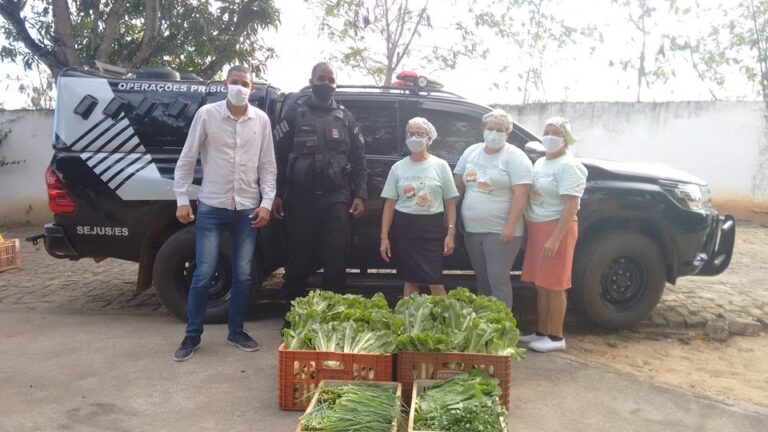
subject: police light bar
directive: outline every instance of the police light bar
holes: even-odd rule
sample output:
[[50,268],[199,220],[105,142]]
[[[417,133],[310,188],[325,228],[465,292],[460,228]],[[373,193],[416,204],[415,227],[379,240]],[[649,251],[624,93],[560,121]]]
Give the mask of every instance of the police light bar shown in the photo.
[[393,85],[400,86],[409,86],[407,85],[416,86],[422,88],[428,84],[428,80],[426,77],[420,76],[415,72],[411,71],[404,71],[399,73],[396,77],[397,81],[394,82]]

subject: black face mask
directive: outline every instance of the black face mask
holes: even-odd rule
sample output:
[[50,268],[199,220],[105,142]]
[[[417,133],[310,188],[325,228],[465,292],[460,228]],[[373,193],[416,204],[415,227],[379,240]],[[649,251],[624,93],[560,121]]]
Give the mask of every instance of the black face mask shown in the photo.
[[314,82],[311,86],[312,93],[314,97],[317,101],[323,103],[329,103],[336,88],[327,83],[319,84],[314,84]]

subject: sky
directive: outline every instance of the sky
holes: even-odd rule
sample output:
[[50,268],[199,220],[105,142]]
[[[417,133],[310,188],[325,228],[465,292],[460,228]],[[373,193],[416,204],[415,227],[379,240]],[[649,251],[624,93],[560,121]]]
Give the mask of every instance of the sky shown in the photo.
[[[585,40],[561,50],[554,48],[547,49],[543,66],[543,88],[534,92],[531,101],[636,101],[635,73],[608,64],[636,56],[639,46],[626,16],[626,11],[610,4],[609,0],[560,0],[558,14],[564,17],[569,24],[583,26],[592,25],[602,33],[604,42],[598,44],[594,53],[589,50],[595,43]],[[446,89],[483,104],[501,103],[508,104],[522,103],[522,94],[517,88],[517,73],[524,68],[526,61],[520,57],[519,50],[489,35],[486,40],[492,51],[487,59],[473,58],[462,61],[453,71],[433,66],[424,67],[419,58],[407,59],[400,69],[417,71],[444,84]],[[306,85],[311,67],[315,62],[329,58],[338,47],[317,33],[318,16],[301,0],[276,0],[282,23],[278,29],[262,34],[267,43],[277,49],[278,57],[267,64],[265,78],[284,91],[294,91]],[[698,79],[689,65],[682,61],[672,62],[676,77],[665,84],[659,84],[642,91],[642,101],[649,102],[711,99],[707,86]],[[465,10],[455,5],[455,0],[443,0],[441,8],[432,8],[431,19],[434,28],[426,32],[416,43],[417,47],[428,48],[438,41],[449,39],[455,34],[446,27]],[[25,103],[15,90],[17,83],[2,79],[6,72],[14,74],[23,72],[17,65],[2,64],[0,76],[0,99],[6,108],[17,108]],[[737,72],[728,75],[728,92],[718,91],[719,98],[740,99],[755,97],[751,87]],[[693,20],[680,22],[663,13],[657,13],[652,25],[658,30],[693,31],[707,23]],[[373,80],[364,74],[336,65],[337,81],[341,84],[373,84]],[[698,0],[702,6],[717,11],[718,7],[732,5],[737,0]],[[658,40],[651,38],[649,46],[657,46]],[[503,83],[499,89],[493,83]]]

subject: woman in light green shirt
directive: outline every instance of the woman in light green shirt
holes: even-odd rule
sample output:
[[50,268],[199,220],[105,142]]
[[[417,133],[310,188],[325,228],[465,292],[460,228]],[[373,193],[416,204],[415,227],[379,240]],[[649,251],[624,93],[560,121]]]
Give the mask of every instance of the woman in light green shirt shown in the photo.
[[513,300],[510,272],[521,246],[524,230],[523,212],[527,203],[532,181],[532,165],[527,155],[516,147],[505,142],[513,127],[512,117],[505,110],[497,109],[483,116],[484,131],[484,142],[470,146],[462,155],[454,170],[456,185],[463,197],[461,208],[462,223],[464,228],[464,243],[476,275],[478,294],[494,296],[503,301],[511,308]]
[[429,146],[437,136],[434,126],[424,118],[417,117],[410,120],[406,126],[407,144],[411,154],[393,165],[386,180],[381,196],[386,199],[383,210],[381,235],[380,254],[386,262],[393,260],[399,276],[404,280],[404,296],[418,292],[418,284],[428,284],[433,295],[445,295],[445,290],[442,281],[443,257],[453,253],[455,232],[457,191],[447,162],[429,153]]
[[561,117],[553,117],[546,122],[542,142],[546,151],[545,156],[537,160],[533,169],[533,185],[525,215],[528,229],[528,236],[521,280],[535,284],[537,291],[537,305],[538,323],[536,333],[520,336],[520,341],[528,344],[529,349],[541,352],[564,350],[566,345],[563,335],[563,326],[567,303],[566,290],[572,286],[571,275],[575,248],[578,237],[578,224],[577,215],[581,198],[585,191],[588,172],[582,164],[566,151],[576,140],[571,131],[570,121]]

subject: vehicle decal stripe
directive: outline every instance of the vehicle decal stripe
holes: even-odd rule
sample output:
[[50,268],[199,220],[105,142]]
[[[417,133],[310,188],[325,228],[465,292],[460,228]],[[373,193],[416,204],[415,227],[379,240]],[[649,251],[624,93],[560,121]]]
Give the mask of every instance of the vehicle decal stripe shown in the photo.
[[87,162],[89,166],[93,163],[95,163],[102,160],[107,157],[107,155],[102,153],[103,154],[100,154],[82,153],[81,157],[84,161],[87,156],[93,156],[93,159],[89,162]]
[[113,134],[109,137],[102,140],[100,140],[100,145],[96,150],[92,150],[96,153],[102,153],[108,145],[112,143],[115,139],[119,137],[127,131],[131,134],[133,133],[130,123],[126,121],[124,126],[119,130]]
[[141,166],[130,174],[124,179],[116,186],[114,187],[114,191],[116,192],[129,180],[134,176],[142,171],[148,166],[152,163],[152,159],[150,158]]
[[[140,159],[144,157],[145,153],[138,153],[132,155],[129,157],[121,160],[116,164],[111,167],[99,176],[107,183],[111,182],[115,178],[120,176],[124,170],[130,166],[135,163]],[[117,157],[112,159],[112,160],[117,159]]]
[[105,130],[111,127],[115,123],[111,122],[103,122],[99,127],[95,129],[89,134],[85,136],[83,140],[79,142],[77,146],[73,146],[72,149],[76,151],[82,151],[87,143],[95,136],[101,134]]
[[[100,172],[97,173],[100,177],[122,159],[120,157],[112,158],[117,154],[120,149],[126,145],[132,146],[135,143],[139,143],[138,139],[134,135],[130,135],[130,136],[120,143],[117,148],[110,153],[108,157],[114,159],[113,163],[106,167]],[[105,160],[103,160],[91,166],[95,170]]]
[[138,162],[148,157],[151,161],[151,157],[146,153],[139,156],[130,161],[125,165],[119,169],[107,179],[104,181],[112,187],[111,183],[118,177],[125,172],[129,167],[134,165]]
[[116,163],[118,163],[133,155],[138,151],[140,150],[141,153],[144,153],[145,150],[142,147],[141,143],[139,142],[129,150],[121,155],[117,158]]
[[88,129],[74,141],[74,142],[69,145],[70,150],[71,149],[75,146],[83,139],[92,132],[100,126],[107,120],[111,118],[107,116],[104,116],[104,117]]
[[123,145],[135,137],[133,130],[129,128],[130,129],[124,129],[122,132],[115,135],[113,139],[112,137],[109,142],[113,143],[117,143],[117,145],[112,147],[108,152],[106,148],[102,149],[102,148],[95,150],[95,152],[100,153],[108,153],[109,155],[110,156],[117,152]]
[[[89,147],[98,141],[106,134],[115,127],[123,121],[124,117],[119,120],[121,121],[116,121],[111,124],[106,128],[98,134],[82,148],[78,149],[80,151],[87,151]],[[130,127],[130,124],[127,125]]]

